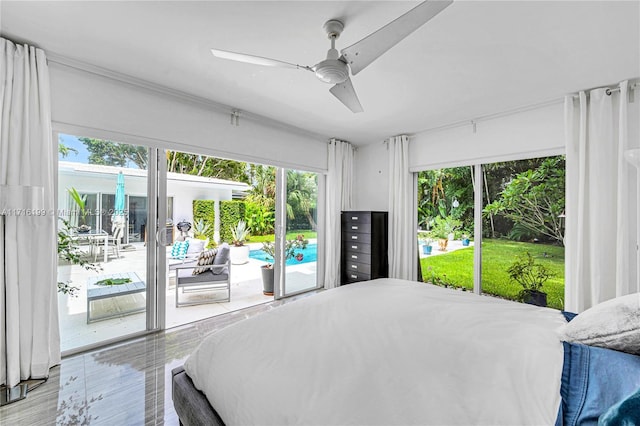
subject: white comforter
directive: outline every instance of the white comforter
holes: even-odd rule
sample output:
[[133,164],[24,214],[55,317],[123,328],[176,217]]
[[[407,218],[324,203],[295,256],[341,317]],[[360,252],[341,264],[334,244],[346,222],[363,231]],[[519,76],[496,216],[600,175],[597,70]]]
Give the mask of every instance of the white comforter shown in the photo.
[[555,421],[560,401],[559,392],[564,350],[554,330],[566,322],[558,311],[396,279],[381,279],[341,287],[290,303],[231,326],[209,336],[186,362],[185,368],[198,389],[202,390],[227,425],[348,425],[476,425],[552,425]]

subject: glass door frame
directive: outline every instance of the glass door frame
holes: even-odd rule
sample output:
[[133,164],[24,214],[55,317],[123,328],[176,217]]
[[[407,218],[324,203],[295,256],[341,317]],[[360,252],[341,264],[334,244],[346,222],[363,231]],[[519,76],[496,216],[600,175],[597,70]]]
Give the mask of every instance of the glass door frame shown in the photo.
[[[139,137],[128,137],[124,135],[82,126],[70,125],[52,122],[52,142],[55,146],[56,151],[60,134],[78,135],[109,140],[120,143],[147,147],[148,158],[147,177],[147,193],[148,201],[147,218],[148,230],[156,229],[156,233],[147,231],[146,284],[146,329],[103,340],[63,351],[62,356],[69,356],[117,343],[133,338],[144,336],[165,329],[165,315],[166,279],[165,272],[166,264],[165,247],[157,242],[167,241],[157,230],[158,223],[165,223],[167,206],[166,195],[166,161],[163,162],[165,150],[157,147],[150,141]],[[55,177],[55,194],[56,206],[59,206],[59,198],[66,195],[58,193],[58,178],[59,169],[57,156],[54,167]],[[102,193],[96,192],[98,208],[102,209],[101,200]]]
[[276,300],[319,289],[323,287],[324,277],[324,235],[325,217],[324,213],[325,197],[325,184],[326,178],[325,174],[316,172],[318,179],[317,206],[317,225],[316,229],[321,231],[317,233],[317,260],[316,285],[314,288],[293,292],[286,292],[286,275],[285,254],[287,223],[287,171],[294,169],[281,167],[276,167],[276,186],[275,205],[276,209],[275,234],[274,282],[274,297]]

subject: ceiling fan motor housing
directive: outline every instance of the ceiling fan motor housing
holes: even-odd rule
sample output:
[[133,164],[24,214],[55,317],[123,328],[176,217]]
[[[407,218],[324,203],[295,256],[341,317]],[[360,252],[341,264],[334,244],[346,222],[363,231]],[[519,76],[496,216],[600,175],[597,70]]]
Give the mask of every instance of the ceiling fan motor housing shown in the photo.
[[318,78],[326,83],[335,84],[341,83],[349,78],[349,70],[347,64],[341,60],[329,58],[323,61],[322,61],[315,66],[315,73]]

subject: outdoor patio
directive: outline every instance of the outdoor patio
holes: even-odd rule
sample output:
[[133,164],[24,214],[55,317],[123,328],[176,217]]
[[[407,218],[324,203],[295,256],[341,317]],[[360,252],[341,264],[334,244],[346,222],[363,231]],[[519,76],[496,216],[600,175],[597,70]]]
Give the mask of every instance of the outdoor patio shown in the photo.
[[[132,310],[144,308],[146,304],[146,296],[144,292],[91,301],[91,318],[113,315],[113,318],[87,323],[87,283],[90,278],[99,275],[127,273],[134,272],[142,281],[146,282],[146,248],[143,243],[132,243],[120,252],[120,257],[110,256],[106,263],[100,258],[98,263],[102,268],[101,272],[88,271],[77,266],[59,265],[59,280],[71,280],[71,284],[79,288],[76,298],[59,293],[59,315],[61,334],[61,347],[64,351],[119,337],[128,334],[146,330],[146,314],[142,312],[122,316],[122,314]],[[190,306],[175,307],[175,272],[170,270],[167,282],[166,303],[166,327],[170,328],[217,315],[272,301],[274,297],[263,295],[262,288],[261,266],[264,262],[249,258],[249,262],[243,265],[231,265],[231,301]],[[288,292],[315,287],[316,277],[316,261],[297,265],[286,266]],[[181,300],[187,298],[210,297],[218,292],[221,300],[225,298],[226,292],[220,291],[214,293],[208,292],[180,295]],[[260,248],[260,244],[253,248]]]

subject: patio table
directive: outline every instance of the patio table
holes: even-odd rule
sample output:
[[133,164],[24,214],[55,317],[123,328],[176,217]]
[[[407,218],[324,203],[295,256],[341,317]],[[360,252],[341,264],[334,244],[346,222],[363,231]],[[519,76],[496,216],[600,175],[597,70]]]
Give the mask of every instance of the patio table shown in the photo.
[[[144,293],[146,290],[146,283],[141,280],[135,272],[127,272],[123,273],[118,273],[89,277],[87,281],[87,325],[91,322],[105,319],[127,315],[139,312],[146,310],[146,306],[124,311],[119,310],[115,313],[94,317],[91,316],[91,302],[93,301],[138,293]],[[116,285],[96,285],[96,282],[106,279],[117,279],[119,278],[129,278],[132,282]]]
[[104,247],[104,262],[106,263],[108,260],[108,246],[109,234],[102,230],[93,230],[93,229],[87,232],[78,232],[76,231],[71,234],[71,238],[76,241],[81,239],[96,240],[102,239]]

